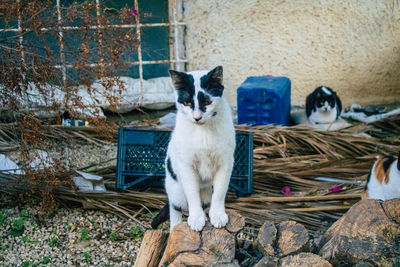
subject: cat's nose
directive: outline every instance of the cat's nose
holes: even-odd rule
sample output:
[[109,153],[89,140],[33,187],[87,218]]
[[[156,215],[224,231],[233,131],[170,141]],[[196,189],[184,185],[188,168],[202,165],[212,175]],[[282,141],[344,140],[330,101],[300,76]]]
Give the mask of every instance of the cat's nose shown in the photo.
[[195,121],[197,122],[201,120],[202,119],[201,115],[200,117],[194,117]]

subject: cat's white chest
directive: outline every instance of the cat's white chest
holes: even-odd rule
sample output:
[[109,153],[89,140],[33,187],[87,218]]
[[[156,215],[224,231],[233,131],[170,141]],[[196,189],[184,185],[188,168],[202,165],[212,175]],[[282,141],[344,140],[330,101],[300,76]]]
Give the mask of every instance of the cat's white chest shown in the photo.
[[322,124],[332,123],[336,121],[337,117],[337,108],[335,107],[328,112],[318,112],[320,111],[312,112],[312,113],[309,118],[309,119],[311,123]]
[[[220,166],[229,161],[227,158],[232,157],[235,145],[235,133],[232,125],[231,129],[224,129],[224,131],[214,131],[210,132],[204,131],[197,131],[187,132],[184,134],[177,134],[173,141],[175,149],[171,149],[171,153],[175,152],[181,162],[186,162],[186,164],[191,166],[201,181],[211,181],[220,167]],[[185,140],[180,142],[176,140]]]
[[212,181],[212,180],[215,175],[221,164],[222,159],[222,155],[221,155],[216,151],[208,149],[198,151],[194,154],[193,161],[193,168],[196,173],[197,171],[197,174],[201,181],[207,183],[208,181]]

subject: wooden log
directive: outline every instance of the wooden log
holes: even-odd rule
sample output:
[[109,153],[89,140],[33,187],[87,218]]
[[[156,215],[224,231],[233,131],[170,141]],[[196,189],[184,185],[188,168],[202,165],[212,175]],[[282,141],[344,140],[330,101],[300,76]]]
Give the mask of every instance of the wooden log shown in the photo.
[[255,246],[263,255],[268,256],[274,256],[275,252],[274,247],[274,245],[276,241],[277,230],[273,222],[271,221],[266,221],[262,226],[259,231],[257,239],[256,239],[254,244]]
[[166,249],[162,258],[160,262],[160,266],[164,265],[164,263],[171,263],[177,256],[179,254],[183,252],[189,252],[198,250],[200,246],[201,242],[200,237],[200,233],[195,231],[191,230],[188,224],[186,222],[178,224],[174,227],[169,237]]
[[278,232],[277,237],[277,243],[279,251],[280,256],[285,256],[301,252],[305,252],[309,251],[310,246],[309,235],[308,231],[303,225],[298,223],[294,221],[285,221],[278,224],[277,227]]
[[239,266],[234,262],[235,252],[235,236],[244,226],[245,220],[241,215],[234,211],[227,211],[229,217],[229,221],[225,228],[214,228],[208,221],[202,232],[192,231],[186,222],[181,223],[175,226],[171,233],[163,256],[160,262],[159,266],[170,266],[175,267],[188,266]]
[[138,255],[135,262],[134,267],[153,267],[158,266],[159,262],[164,250],[167,241],[168,233],[164,232],[161,230],[149,230],[145,232],[140,248]]

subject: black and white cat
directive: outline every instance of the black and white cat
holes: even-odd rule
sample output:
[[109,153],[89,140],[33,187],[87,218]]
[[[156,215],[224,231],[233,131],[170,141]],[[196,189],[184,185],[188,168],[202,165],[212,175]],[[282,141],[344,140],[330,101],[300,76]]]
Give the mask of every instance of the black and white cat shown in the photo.
[[231,112],[228,102],[223,96],[224,85],[222,85],[223,73],[223,67],[219,66],[210,71],[195,71],[187,73],[170,70],[170,74],[175,90],[177,112],[176,123],[169,143],[165,162],[166,170],[165,188],[168,195],[168,202],[152,222],[152,227],[156,228],[159,224],[168,219],[168,212],[170,220],[170,231],[176,225],[182,221],[182,210],[188,210],[188,223],[192,230],[201,231],[207,220],[203,207],[210,204],[209,217],[212,225],[218,228],[227,225],[228,217],[225,211],[225,199],[234,162],[235,134]]
[[340,99],[337,95],[335,91],[328,87],[320,86],[315,89],[312,93],[307,96],[306,101],[306,115],[309,121],[313,124],[327,124],[335,122],[339,118],[342,109],[342,105]]

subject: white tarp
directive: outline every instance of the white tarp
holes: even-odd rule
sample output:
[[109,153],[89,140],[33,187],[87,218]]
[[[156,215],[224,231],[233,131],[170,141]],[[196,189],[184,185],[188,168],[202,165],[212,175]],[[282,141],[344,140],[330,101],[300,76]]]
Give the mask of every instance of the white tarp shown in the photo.
[[22,175],[26,173],[22,170],[20,168],[15,162],[5,155],[4,154],[0,154],[0,171],[3,171],[4,173],[11,174],[18,174]]
[[[93,83],[92,87],[94,90],[94,98],[100,107],[107,109],[111,108],[106,98],[106,95],[113,95],[121,99],[120,104],[117,108],[116,112],[121,113],[125,113],[133,110],[140,105],[150,109],[164,109],[170,107],[175,103],[174,89],[170,77],[160,77],[147,80],[143,80],[143,90],[140,87],[140,80],[122,76],[119,78],[123,83],[125,87],[121,95],[119,93],[120,89],[118,86],[114,86],[111,91],[104,92],[104,89],[100,80]],[[141,105],[141,91],[143,91],[143,104]],[[86,90],[86,86],[81,89]]]
[[[94,82],[91,89],[92,94],[89,94],[86,86],[82,85],[77,87],[77,94],[85,108],[75,107],[74,111],[86,115],[93,116],[97,114],[104,116],[100,108],[107,109],[111,108],[106,96],[113,96],[120,100],[120,105],[117,106],[115,111],[119,113],[125,113],[131,111],[140,106],[150,109],[164,109],[174,105],[175,101],[173,86],[169,77],[160,77],[147,80],[143,80],[143,89],[141,89],[140,80],[122,76],[118,78],[124,85],[125,89],[121,91],[118,86],[113,86],[111,90],[105,91],[100,79]],[[53,92],[52,100],[47,100],[41,92],[33,83],[29,83],[28,90],[25,96],[19,98],[22,108],[35,109],[46,107],[50,107],[54,104],[53,102],[63,103],[65,94],[59,86],[51,85],[44,85],[41,89],[45,92]],[[41,111],[37,115],[45,117],[54,116],[55,113],[48,111]],[[0,110],[5,110],[7,107],[0,107]],[[69,103],[73,108],[73,103]]]
[[400,108],[395,109],[389,112],[378,114],[371,115],[369,116],[362,112],[355,112],[353,111],[353,107],[359,107],[359,105],[355,104],[353,104],[351,109],[349,112],[343,113],[342,112],[341,117],[349,119],[351,119],[363,122],[368,124],[376,121],[381,120],[390,116],[400,114]]

